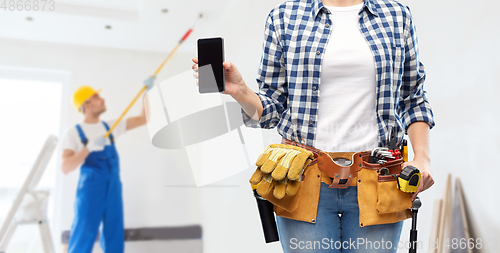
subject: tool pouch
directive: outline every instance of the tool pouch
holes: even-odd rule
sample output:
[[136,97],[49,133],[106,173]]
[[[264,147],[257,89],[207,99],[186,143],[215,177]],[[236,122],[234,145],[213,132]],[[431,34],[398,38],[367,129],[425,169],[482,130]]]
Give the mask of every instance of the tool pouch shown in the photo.
[[[259,184],[257,191],[259,195],[272,203],[288,212],[293,212],[298,208],[302,193],[304,186],[309,186],[309,184],[313,183],[309,178],[304,176],[307,172],[306,168],[316,163],[312,161],[313,153],[298,147],[292,145],[280,144],[270,144],[264,151],[257,160],[256,164],[258,167],[255,173],[249,181],[253,184]],[[279,162],[282,160],[275,161],[272,159],[276,159],[276,156],[271,149],[275,149],[275,151],[278,156],[282,154],[282,159],[286,159],[296,151],[304,152],[302,159],[293,159],[289,166],[294,168],[289,169],[287,173],[292,173],[293,170],[297,171],[292,178],[294,180],[288,179],[290,175],[285,176],[283,180],[278,181],[270,175],[274,175],[274,172],[279,172],[283,163]],[[287,188],[286,193],[279,196],[277,196],[276,191],[271,190],[258,192],[263,184],[272,184],[268,187],[274,188],[279,187],[281,183],[285,183]],[[263,180],[259,182],[260,178],[259,174],[262,173],[261,169],[265,167],[273,167],[277,168],[271,173],[262,175]],[[280,151],[276,151],[276,149],[280,149]],[[289,184],[292,187],[288,188]],[[290,188],[294,189],[289,191]],[[307,178],[307,180],[302,179]]]
[[387,168],[390,174],[399,175],[402,169],[403,159],[398,159],[388,162],[382,165],[378,164],[373,164],[363,161],[362,168],[358,173],[358,199],[360,215],[359,216],[359,227],[379,224],[392,223],[400,221],[411,217],[411,212],[409,209],[412,205],[411,194],[402,192],[396,188],[397,183],[396,178],[391,175],[380,175],[379,170],[383,168]]
[[376,208],[379,214],[395,213],[412,207],[411,194],[400,191],[397,187],[397,180],[394,176],[388,175],[378,175],[377,204]]

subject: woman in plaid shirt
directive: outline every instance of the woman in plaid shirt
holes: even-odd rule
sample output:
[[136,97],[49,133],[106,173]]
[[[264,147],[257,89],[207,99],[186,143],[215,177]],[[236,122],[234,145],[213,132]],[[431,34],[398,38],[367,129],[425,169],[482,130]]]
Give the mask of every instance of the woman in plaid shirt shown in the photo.
[[[276,127],[282,138],[330,152],[347,151],[355,152],[388,146],[391,131],[395,132],[398,145],[402,142],[404,134],[408,134],[414,153],[414,160],[403,164],[418,167],[423,176],[418,190],[412,197],[432,186],[434,182],[431,176],[429,146],[429,131],[434,125],[433,114],[423,87],[425,76],[424,65],[419,61],[416,32],[409,8],[401,3],[389,0],[303,0],[286,2],[274,8],[267,17],[264,38],[264,49],[257,79],[260,91],[254,92],[248,88],[234,64],[225,61],[225,94],[231,95],[242,107],[245,124],[251,127],[272,128]],[[278,216],[278,228],[284,252],[331,252],[342,248],[342,252],[396,252],[403,222],[362,227],[358,227],[359,215],[356,186],[345,189],[332,189],[322,182],[316,222],[305,222]],[[198,59],[194,58],[193,69],[197,72]]]

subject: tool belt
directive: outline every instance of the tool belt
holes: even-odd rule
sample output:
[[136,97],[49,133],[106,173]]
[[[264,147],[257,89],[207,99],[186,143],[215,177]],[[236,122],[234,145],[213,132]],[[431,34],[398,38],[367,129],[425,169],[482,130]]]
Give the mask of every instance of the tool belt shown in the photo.
[[[291,141],[283,138],[281,144],[294,146],[310,151],[314,154],[313,160],[307,164],[301,177],[301,185],[296,196],[287,196],[282,199],[277,199],[270,194],[262,196],[274,204],[276,214],[280,216],[314,223],[319,197],[320,180],[328,184],[330,188],[337,188],[344,189],[350,186],[358,186],[359,222],[360,227],[378,224],[392,223],[412,217],[409,209],[412,205],[411,194],[403,192],[397,189],[397,179],[390,174],[399,175],[402,169],[403,157],[381,164],[369,163],[370,151],[352,152],[327,152],[302,144]],[[349,165],[340,165],[335,162],[335,158],[343,158],[352,161]],[[385,176],[380,173],[383,168],[386,172]]]
[[[346,188],[349,186],[356,186],[357,172],[362,169],[360,165],[364,160],[368,161],[370,153],[369,151],[363,152],[325,152],[315,148],[288,140],[283,138],[281,143],[301,147],[314,153],[314,159],[310,165],[318,163],[319,170],[323,172],[322,181],[329,184],[329,188]],[[350,160],[351,164],[348,166],[344,166],[337,164],[333,159],[335,158],[342,158]]]

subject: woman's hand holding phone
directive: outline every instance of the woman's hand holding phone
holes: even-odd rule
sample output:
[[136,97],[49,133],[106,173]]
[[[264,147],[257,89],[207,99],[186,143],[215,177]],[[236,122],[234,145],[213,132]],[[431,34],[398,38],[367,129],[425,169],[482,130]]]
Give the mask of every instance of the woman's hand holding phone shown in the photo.
[[[225,91],[221,92],[223,94],[231,95],[234,99],[238,101],[238,98],[242,98],[243,95],[247,93],[248,88],[236,66],[230,62],[224,62],[223,65],[224,69],[225,81]],[[193,75],[196,80],[196,84],[198,85],[198,58],[196,57],[191,60],[195,63],[192,67],[194,73]]]
[[[241,106],[246,113],[251,117],[256,120],[260,119],[263,109],[262,103],[259,97],[247,86],[238,70],[235,65],[230,62],[224,62],[223,64],[225,80],[225,90],[220,93],[224,94],[231,95]],[[192,58],[193,64],[192,68],[194,72],[193,75],[196,80],[196,84],[199,85],[198,80],[198,58]]]

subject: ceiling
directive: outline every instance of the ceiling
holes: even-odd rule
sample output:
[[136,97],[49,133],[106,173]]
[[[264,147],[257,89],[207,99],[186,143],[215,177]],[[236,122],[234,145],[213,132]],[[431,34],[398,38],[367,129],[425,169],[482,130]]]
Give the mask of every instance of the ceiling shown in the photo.
[[[196,46],[194,38],[205,37],[215,33],[218,27],[222,27],[230,12],[234,12],[241,0],[196,0],[186,1],[120,0],[57,0],[53,2],[47,2],[44,11],[12,11],[0,9],[0,37],[18,39],[102,47],[107,47],[160,52],[169,52],[189,28],[193,26],[201,12],[204,16],[197,22],[190,39],[186,43],[191,47]],[[261,3],[265,2],[266,14],[270,9],[268,0],[256,0],[251,3],[252,8],[262,9]],[[49,11],[51,3],[56,7],[54,11]],[[264,24],[260,21],[259,26]]]

